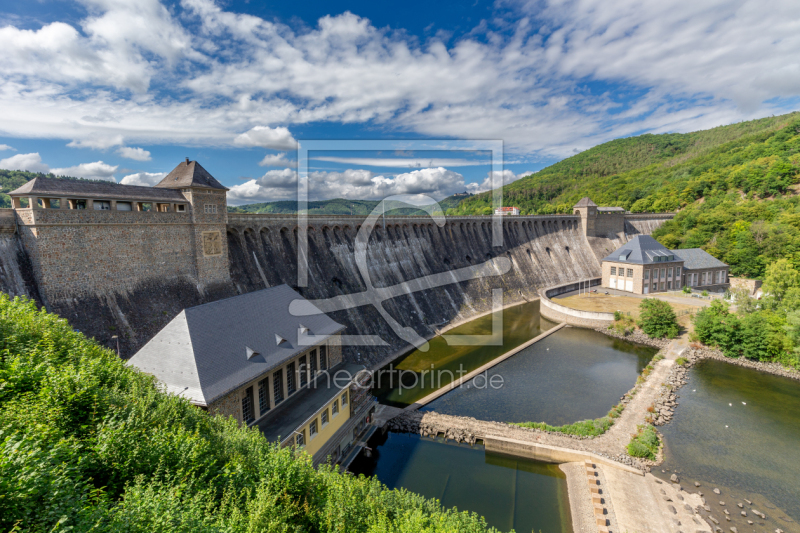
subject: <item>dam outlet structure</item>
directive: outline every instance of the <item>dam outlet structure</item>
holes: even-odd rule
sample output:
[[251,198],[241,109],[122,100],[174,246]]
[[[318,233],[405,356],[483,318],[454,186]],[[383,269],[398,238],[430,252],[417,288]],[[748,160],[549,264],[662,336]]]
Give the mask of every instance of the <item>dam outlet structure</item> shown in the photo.
[[[322,300],[361,293],[367,289],[355,259],[355,241],[365,216],[307,216],[307,287],[298,287],[299,224],[295,215],[227,213],[226,190],[198,162],[183,161],[154,188],[38,177],[12,193],[13,208],[0,210],[0,290],[14,296],[27,296],[67,319],[72,326],[111,348],[119,342],[121,356],[131,356],[184,308],[286,283],[308,300]],[[449,216],[442,227],[426,216],[388,216],[370,232],[366,253],[368,277],[375,288],[417,285],[381,304],[391,318],[423,338],[431,338],[446,325],[469,320],[492,309],[493,290],[502,289],[504,306],[537,299],[540,289],[599,277],[601,258],[634,235],[651,232],[672,214],[638,215],[591,205],[582,207],[580,201],[572,214],[502,217],[502,246],[492,246],[492,216]],[[377,346],[343,346],[344,360],[373,366],[411,348],[371,304],[327,313],[346,328],[345,334],[378,336],[383,342]],[[462,281],[453,274],[460,269],[481,266],[485,275]],[[452,273],[452,282],[427,286],[418,280],[433,275],[446,279]]]

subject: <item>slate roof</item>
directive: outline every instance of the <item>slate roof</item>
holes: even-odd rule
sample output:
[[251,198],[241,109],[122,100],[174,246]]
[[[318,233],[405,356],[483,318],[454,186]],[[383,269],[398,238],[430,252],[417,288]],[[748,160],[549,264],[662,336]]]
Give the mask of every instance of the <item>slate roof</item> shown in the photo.
[[40,177],[36,177],[8,194],[12,196],[64,197],[73,198],[96,198],[103,199],[172,202],[187,203],[186,199],[178,190],[164,189],[156,189],[152,187],[127,185],[123,185],[111,182],[100,182]]
[[603,261],[622,262],[634,264],[652,264],[656,262],[655,257],[665,257],[674,256],[674,259],[670,260],[659,261],[659,263],[664,262],[678,262],[683,260],[678,254],[667,249],[653,238],[648,235],[638,235],[603,259]]
[[294,317],[289,311],[290,304],[299,299],[304,305],[314,307],[286,284],[270,288],[186,309],[177,316],[131,358],[128,363],[153,376],[166,385],[168,391],[188,398],[198,405],[206,405],[310,348],[298,344],[299,330],[306,327],[315,345],[343,330],[344,326],[322,314]]
[[341,363],[330,369],[328,375],[320,374],[313,383],[295,393],[280,404],[279,408],[274,409],[258,422],[258,427],[267,440],[276,441],[280,438],[282,442],[291,436],[292,432],[309,420],[313,415],[345,390],[358,372],[366,368],[362,365],[347,363]]
[[714,268],[723,268],[728,266],[727,264],[715,258],[704,250],[697,248],[689,249],[672,250],[675,254],[680,256],[684,261],[684,269],[695,270]]
[[584,197],[576,203],[573,207],[597,207],[597,204],[592,201],[589,197]]
[[158,188],[187,188],[196,187],[228,190],[196,161],[190,161],[187,157],[186,161],[181,163],[177,166],[160,182],[153,187]]

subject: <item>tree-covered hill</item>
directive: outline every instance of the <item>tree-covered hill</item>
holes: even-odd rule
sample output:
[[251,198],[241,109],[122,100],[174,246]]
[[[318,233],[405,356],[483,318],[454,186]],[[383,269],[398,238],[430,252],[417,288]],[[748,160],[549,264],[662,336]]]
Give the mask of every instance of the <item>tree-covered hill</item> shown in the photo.
[[[800,128],[800,113],[796,113],[746,122],[685,134],[645,135],[611,141],[582,152],[504,187],[503,205],[520,207],[523,214],[546,214],[556,212],[571,212],[571,206],[583,196],[590,196],[598,205],[617,206],[639,212],[650,211],[664,212],[676,210],[716,191],[735,190],[755,198],[764,198],[783,193],[796,181],[800,163],[798,132]],[[491,193],[483,193],[464,200],[448,214],[489,214],[491,210]]]
[[[367,216],[380,203],[379,201],[340,199],[313,201],[308,201],[308,213],[314,215],[354,215]],[[255,213],[296,214],[298,210],[296,201],[276,201],[263,203],[249,204],[235,207],[229,206],[228,211],[234,213]],[[438,202],[444,211],[458,206],[459,202],[472,195],[463,193],[450,196]],[[410,208],[400,208],[390,211],[396,215],[420,215],[424,212]]]

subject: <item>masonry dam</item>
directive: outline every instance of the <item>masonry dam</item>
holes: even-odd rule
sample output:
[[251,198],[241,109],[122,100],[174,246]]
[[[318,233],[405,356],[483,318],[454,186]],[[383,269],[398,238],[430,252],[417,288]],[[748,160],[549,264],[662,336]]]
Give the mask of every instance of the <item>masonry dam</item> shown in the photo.
[[[365,218],[357,216],[308,216],[308,286],[298,287],[298,221],[295,215],[227,214],[222,197],[222,212],[207,221],[192,213],[169,213],[62,210],[33,207],[0,210],[0,290],[13,296],[26,295],[69,320],[73,327],[114,348],[118,336],[122,356],[130,356],[183,309],[225,297],[286,283],[312,301],[365,291],[367,287],[355,261],[355,238]],[[540,289],[600,276],[600,259],[636,234],[648,234],[672,214],[601,213],[577,209],[572,215],[516,216],[502,219],[502,246],[493,246],[491,217],[448,217],[442,227],[426,216],[387,217],[379,221],[368,238],[367,269],[373,287],[383,288],[484,263],[487,276],[409,292],[382,302],[389,316],[426,339],[446,324],[467,320],[492,308],[492,289],[502,289],[505,305],[538,298]],[[409,348],[372,305],[331,312],[331,318],[347,326],[346,334],[379,335],[385,342],[384,346],[344,347],[345,359],[370,365]],[[204,257],[193,238],[201,226],[225,232],[219,257]]]

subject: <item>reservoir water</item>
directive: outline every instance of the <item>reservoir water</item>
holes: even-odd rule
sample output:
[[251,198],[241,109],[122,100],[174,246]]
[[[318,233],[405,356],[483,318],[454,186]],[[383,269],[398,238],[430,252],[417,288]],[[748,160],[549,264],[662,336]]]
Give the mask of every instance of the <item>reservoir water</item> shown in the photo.
[[[442,414],[474,417],[478,419],[502,422],[545,422],[552,425],[561,425],[604,416],[635,383],[638,375],[657,352],[656,348],[636,344],[610,337],[590,329],[566,327],[548,336],[488,370],[486,377],[480,376],[431,402],[420,410],[432,410]],[[492,376],[502,377],[502,387],[494,388],[490,384],[499,384],[501,380]]]
[[[690,370],[688,383],[679,390],[679,402],[673,422],[659,429],[665,437],[665,463],[653,472],[664,478],[677,471],[684,486],[692,486],[694,481],[700,482],[707,498],[712,500],[712,513],[721,518],[722,509],[716,500],[726,501],[737,512],[731,512],[738,521],[739,530],[743,531],[736,504],[746,498],[753,502],[753,508],[767,514],[767,531],[774,531],[777,527],[788,532],[800,531],[800,391],[800,382],[713,360],[704,360]],[[719,487],[723,494],[718,497],[710,492],[715,487]]]
[[572,531],[566,480],[565,474],[556,465],[486,452],[482,446],[468,446],[406,434],[390,433],[374,435],[369,444],[373,451],[370,458],[362,452],[350,466],[350,472],[376,477],[390,488],[404,488],[431,498],[438,498],[444,506],[477,513],[486,518],[488,524],[502,531],[514,529],[518,532],[567,533]]
[[[479,367],[557,325],[539,316],[539,300],[507,308],[502,311],[503,325],[502,345],[491,346],[485,345],[450,346],[443,337],[437,336],[429,341],[429,352],[415,350],[386,366],[376,376],[376,382],[373,393],[381,403],[402,407],[406,406],[447,384],[462,375]],[[490,335],[492,331],[492,315],[488,314],[447,331],[446,335]],[[421,371],[430,372],[437,369],[435,381],[431,384],[429,372],[426,379],[420,380]],[[404,387],[399,386],[399,371],[403,372],[402,379]]]

